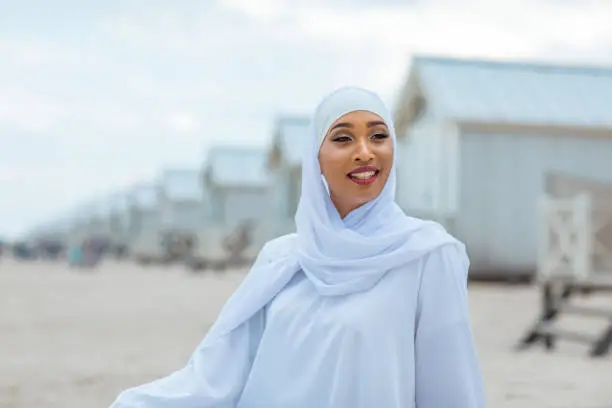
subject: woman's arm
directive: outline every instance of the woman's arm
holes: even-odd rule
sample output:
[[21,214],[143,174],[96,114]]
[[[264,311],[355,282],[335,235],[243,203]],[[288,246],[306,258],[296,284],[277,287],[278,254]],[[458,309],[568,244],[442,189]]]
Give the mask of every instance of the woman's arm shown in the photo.
[[[232,408],[236,406],[251,368],[265,325],[265,312],[263,308],[247,321],[227,335],[212,343],[203,341],[199,344],[186,365],[181,369],[169,375],[146,384],[127,389],[119,395],[109,408]],[[260,253],[253,268],[269,261],[273,255],[266,246]]]
[[205,346],[200,344],[193,354],[185,367],[167,376],[149,383],[128,389],[121,393],[110,408],[234,408],[241,393],[252,363],[263,329],[263,310],[229,335],[213,344]]
[[417,311],[417,320],[415,336],[416,386],[416,408],[484,408],[486,405],[482,379],[471,327],[467,291],[467,277],[469,261],[463,249],[453,246],[449,246],[433,252],[423,266]]

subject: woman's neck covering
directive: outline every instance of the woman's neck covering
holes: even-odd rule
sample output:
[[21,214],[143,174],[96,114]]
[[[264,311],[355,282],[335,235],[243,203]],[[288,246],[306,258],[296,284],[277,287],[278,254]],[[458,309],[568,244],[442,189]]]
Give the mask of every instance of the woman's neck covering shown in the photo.
[[[407,217],[395,202],[397,149],[396,138],[392,118],[383,102],[376,94],[360,88],[348,87],[333,92],[320,103],[311,122],[311,139],[304,153],[302,171],[302,186],[301,197],[295,219],[297,228],[298,243],[296,256],[304,272],[322,295],[339,295],[369,289],[389,270],[397,268],[419,258],[440,245],[454,240],[440,228],[438,224]],[[381,117],[388,127],[394,148],[393,165],[386,184],[377,198],[354,210],[342,220],[331,200],[322,176],[318,158],[321,145],[331,125],[342,116],[352,111],[369,111]]]
[[[376,94],[360,88],[349,87],[339,89],[329,95],[319,104],[311,121],[310,140],[305,150],[302,165],[302,187],[301,196],[295,219],[297,232],[290,249],[286,254],[280,254],[269,263],[256,263],[235,293],[228,301],[204,341],[211,342],[227,334],[249,319],[278,294],[297,272],[303,271],[321,296],[337,296],[346,295],[370,289],[390,270],[397,269],[421,258],[440,246],[449,244],[462,245],[445,231],[439,224],[406,216],[395,202],[396,178],[395,163],[398,156],[392,119],[384,104]],[[322,177],[318,157],[320,146],[331,124],[344,114],[358,110],[367,110],[380,116],[388,126],[394,146],[394,161],[387,183],[377,198],[354,210],[342,220],[330,199],[328,190]]]

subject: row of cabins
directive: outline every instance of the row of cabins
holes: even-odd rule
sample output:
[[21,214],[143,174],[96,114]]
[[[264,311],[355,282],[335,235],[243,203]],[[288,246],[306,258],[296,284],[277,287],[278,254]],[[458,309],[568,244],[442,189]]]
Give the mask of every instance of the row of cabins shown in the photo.
[[[439,221],[452,233],[467,244],[473,276],[505,275],[517,277],[533,275],[537,261],[537,221],[538,201],[546,187],[546,181],[551,174],[568,174],[597,181],[612,182],[612,69],[517,62],[503,62],[418,56],[413,59],[407,79],[399,91],[394,108],[394,117],[398,142],[398,204],[409,214]],[[219,239],[244,219],[256,219],[259,227],[252,251],[256,252],[265,240],[294,230],[293,218],[300,195],[301,152],[308,136],[308,117],[280,117],[276,122],[270,144],[265,150],[221,148],[212,149],[201,172],[167,174],[160,184],[164,195],[150,192],[145,201],[155,213],[144,223],[151,233],[148,239],[155,240],[155,232],[171,226],[197,227],[200,235],[198,252],[219,252]],[[193,203],[189,210],[176,204],[181,200]]]
[[[132,256],[143,263],[180,259],[198,267],[213,263],[222,263],[228,255],[223,243],[246,222],[251,222],[254,227],[251,239],[252,243],[247,249],[245,255],[251,260],[267,238],[265,220],[268,213],[267,199],[271,188],[267,174],[265,149],[230,147],[215,147],[210,150],[203,166],[199,169],[168,169],[163,171],[156,182],[137,186],[132,195],[138,199],[132,207],[131,225],[132,233],[128,240],[129,251]],[[177,253],[169,253],[168,247],[178,246]]]
[[[265,221],[270,213],[268,204],[270,187],[265,149],[234,147],[214,147],[209,152],[203,166],[199,168],[178,168],[164,169],[154,181],[144,182],[82,205],[53,223],[36,228],[27,238],[31,240],[60,240],[68,247],[82,247],[87,242],[103,243],[105,251],[120,255],[128,255],[141,263],[155,263],[181,259],[191,261],[195,267],[211,261],[221,262],[228,256],[223,242],[246,222],[253,223],[252,244],[246,250],[244,255],[251,259],[269,236],[271,230]],[[172,248],[181,253],[172,253]]]

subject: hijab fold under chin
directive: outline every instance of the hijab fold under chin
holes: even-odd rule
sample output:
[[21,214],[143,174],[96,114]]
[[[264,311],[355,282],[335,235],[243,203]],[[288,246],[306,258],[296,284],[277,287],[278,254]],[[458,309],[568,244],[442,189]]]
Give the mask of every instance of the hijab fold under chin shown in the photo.
[[[406,216],[395,202],[397,149],[393,121],[382,100],[372,92],[357,87],[345,87],[337,90],[325,98],[318,106],[311,121],[310,138],[302,160],[302,187],[300,200],[295,218],[297,233],[292,239],[291,249],[286,256],[254,267],[227,303],[205,339],[210,342],[230,332],[254,315],[282,290],[292,277],[301,270],[313,284],[321,296],[340,296],[371,289],[388,271],[399,268],[419,259],[443,245],[462,245],[437,224]],[[393,165],[385,186],[377,198],[352,211],[342,220],[333,204],[321,173],[318,157],[320,147],[330,126],[343,115],[358,110],[366,110],[378,115],[387,123],[394,148]]]
[[[397,268],[421,257],[441,245],[452,243],[459,244],[437,224],[406,216],[395,202],[396,182],[396,163],[398,156],[394,127],[391,115],[380,98],[372,92],[360,88],[351,87],[340,89],[331,94],[320,103],[311,122],[312,137],[305,150],[303,160],[301,198],[295,219],[297,228],[298,243],[296,256],[303,271],[315,285],[320,293],[326,295],[342,295],[357,291],[370,289],[387,271]],[[358,110],[369,111],[381,117],[387,124],[394,147],[393,163],[387,182],[378,197],[354,210],[343,219],[340,218],[320,177],[321,171],[318,159],[320,147],[331,125],[343,115]]]

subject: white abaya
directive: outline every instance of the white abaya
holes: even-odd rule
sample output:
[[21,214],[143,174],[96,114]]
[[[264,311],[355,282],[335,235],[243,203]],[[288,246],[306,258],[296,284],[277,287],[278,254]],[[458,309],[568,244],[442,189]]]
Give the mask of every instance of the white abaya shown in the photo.
[[184,368],[166,377],[123,392],[110,408],[485,408],[481,378],[469,320],[466,280],[469,262],[463,245],[438,224],[406,216],[395,202],[395,159],[386,184],[378,196],[341,219],[330,198],[317,160],[320,145],[333,122],[348,112],[365,109],[377,114],[386,122],[395,147],[395,135],[391,116],[378,96],[363,89],[350,87],[337,90],[324,99],[318,107],[312,121],[312,132],[302,163],[302,192],[296,218],[297,234],[285,236],[268,243],[238,289],[227,302],[219,316]]
[[[268,305],[231,334],[211,346],[200,348],[188,366],[168,377],[123,393],[112,408],[373,408],[485,408],[482,382],[472,336],[467,305],[466,267],[455,247],[448,245],[400,269],[388,272],[372,289],[343,296],[321,296],[303,273],[297,272],[286,287]],[[258,263],[270,262],[286,253],[294,237],[286,236],[271,242],[261,254]]]

